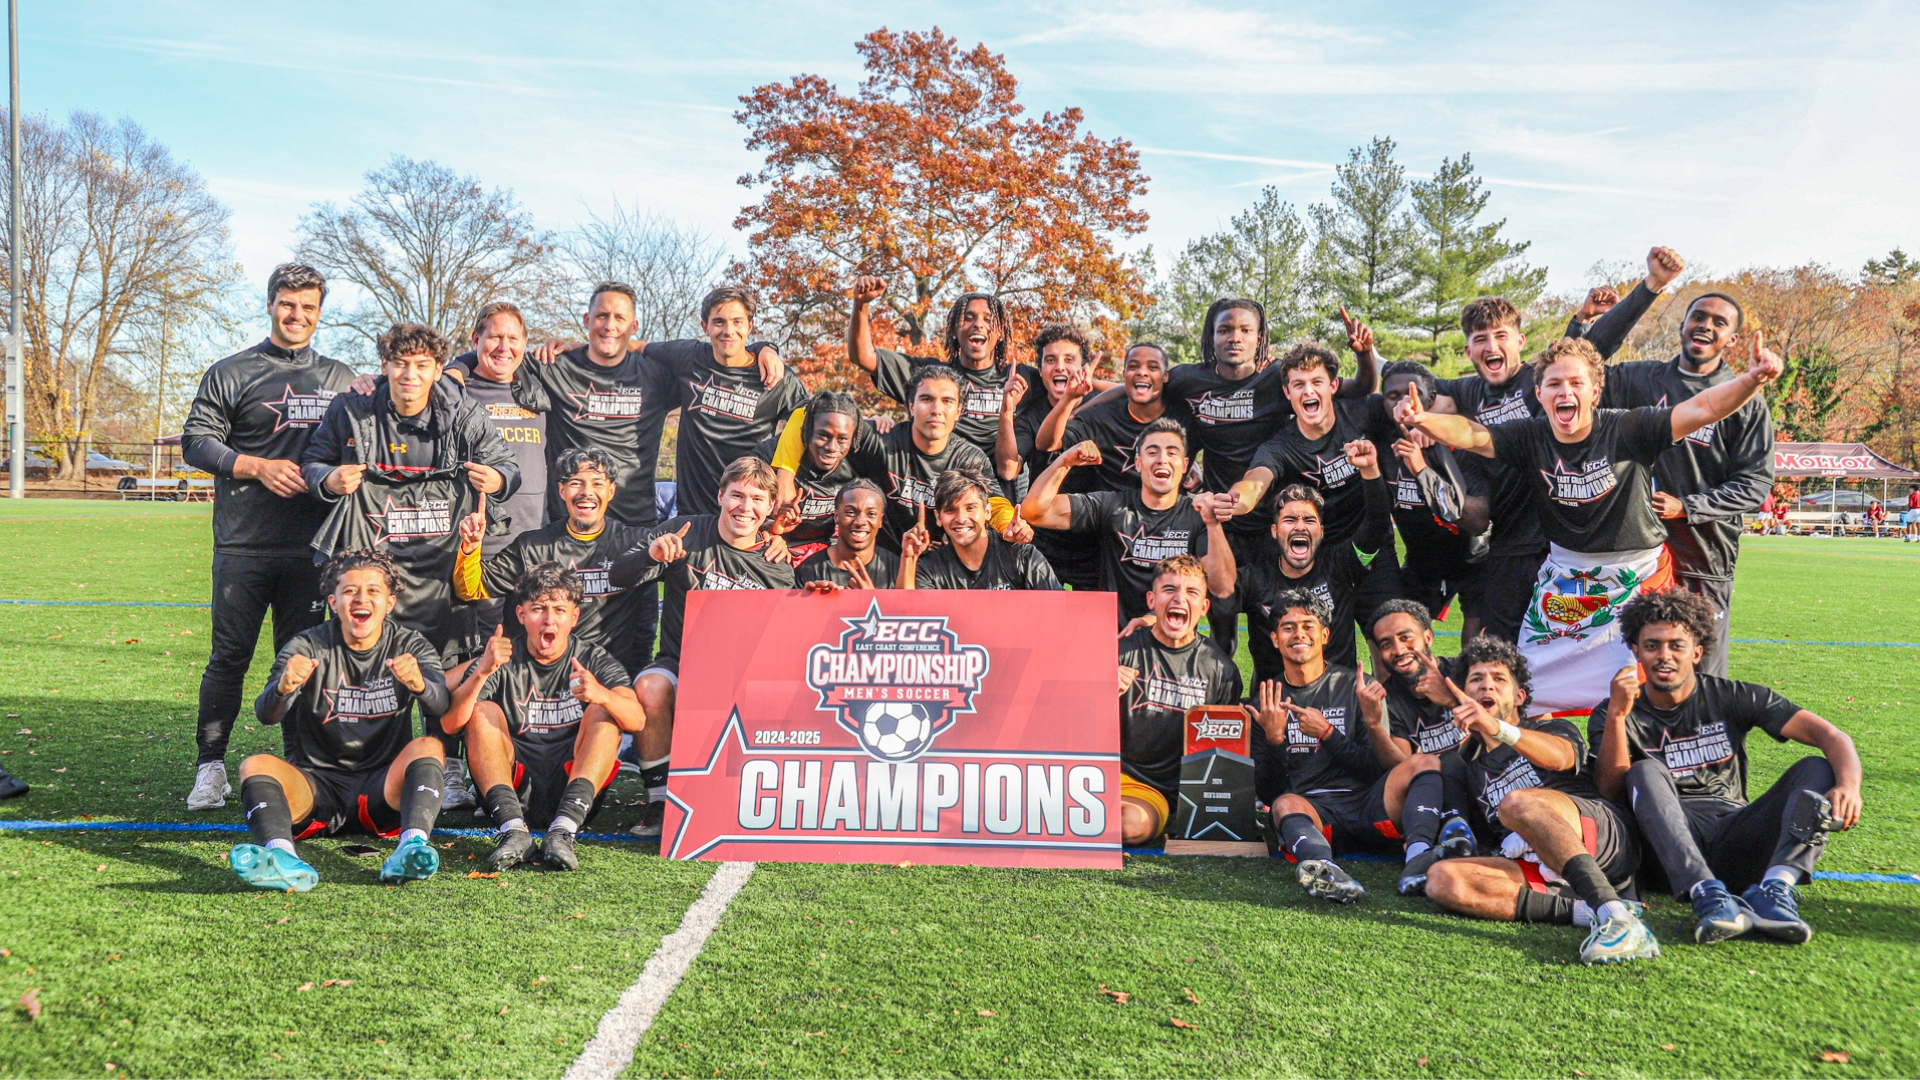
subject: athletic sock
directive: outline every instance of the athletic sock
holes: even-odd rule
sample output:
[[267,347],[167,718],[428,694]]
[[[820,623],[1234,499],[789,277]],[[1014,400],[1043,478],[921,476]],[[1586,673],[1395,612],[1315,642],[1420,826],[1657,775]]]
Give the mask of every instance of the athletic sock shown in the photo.
[[664,802],[667,797],[668,773],[669,758],[662,758],[655,761],[641,763],[641,778],[646,786],[649,802]]
[[1572,896],[1559,892],[1542,893],[1523,887],[1517,897],[1514,916],[1515,921],[1520,922],[1568,925],[1572,923],[1576,900]]
[[403,830],[397,839],[400,844],[404,844],[412,839],[416,839],[426,840],[429,834],[426,830],[415,828],[409,828]]
[[244,779],[241,784],[241,792],[247,824],[256,844],[266,847],[276,840],[286,841],[290,846],[293,833],[290,809],[283,787],[278,779],[267,775],[254,775]]
[[1284,815],[1279,821],[1282,849],[1299,861],[1316,860],[1330,861],[1333,857],[1332,849],[1326,838],[1307,815],[1298,813]]
[[515,791],[507,784],[495,784],[483,794],[483,801],[489,817],[497,830],[504,832],[518,823],[523,827],[524,809]]
[[1791,887],[1798,885],[1800,878],[1800,872],[1798,868],[1790,866],[1777,864],[1769,867],[1763,876],[1762,880],[1778,880]]
[[1406,792],[1401,818],[1400,828],[1409,845],[1419,843],[1429,847],[1438,842],[1444,798],[1444,781],[1438,769],[1418,773],[1411,779]]
[[423,835],[431,832],[441,808],[444,763],[431,757],[421,757],[411,761],[405,770],[400,808],[403,830],[419,830]]
[[281,838],[270,839],[264,846],[269,849],[281,849],[291,855],[297,855],[293,840]]
[[1598,923],[1603,923],[1613,918],[1628,917],[1634,914],[1624,901],[1615,900],[1602,905],[1597,911],[1584,900],[1575,900],[1572,916],[1573,925],[1582,928],[1589,928]]
[[553,825],[561,827],[570,832],[575,830],[583,823],[590,812],[597,796],[595,785],[589,778],[576,777],[569,782],[562,795]]
[[1597,911],[1607,903],[1617,901],[1619,897],[1592,855],[1581,853],[1568,860],[1559,872],[1580,898]]
[[1432,849],[1432,845],[1426,842],[1412,842],[1407,844],[1404,854],[1405,861],[1410,862]]

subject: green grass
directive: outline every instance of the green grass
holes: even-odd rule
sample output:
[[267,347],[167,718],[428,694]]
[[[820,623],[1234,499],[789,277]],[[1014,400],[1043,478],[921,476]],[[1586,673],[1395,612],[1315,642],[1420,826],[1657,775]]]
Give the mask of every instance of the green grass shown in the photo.
[[[1353,863],[1372,895],[1348,910],[1305,902],[1281,865],[1264,860],[1130,858],[1120,873],[761,864],[637,1053],[632,1076],[835,1075],[1920,1075],[1920,887],[1818,882],[1803,891],[1818,936],[1801,950],[1742,940],[1706,950],[1681,943],[1682,907],[1656,897],[1652,924],[1668,947],[1659,962],[1592,971],[1572,963],[1578,931],[1467,922],[1393,895],[1389,863]],[[583,844],[583,872],[468,879],[487,842],[442,837],[447,870],[425,884],[388,889],[334,840],[302,845],[324,878],[315,893],[287,897],[241,890],[221,860],[232,836],[87,831],[0,836],[0,1075],[559,1075],[707,878],[709,865],[664,862],[646,845]],[[0,607],[0,761],[36,787],[0,810],[11,817],[181,822],[192,773],[194,696],[208,641],[204,608]],[[1920,871],[1920,737],[1917,650],[1735,644],[1735,675],[1765,681],[1854,733],[1867,765],[1866,818],[1832,847],[1822,869]],[[204,603],[210,559],[206,508],[39,501],[0,505],[0,598]],[[1764,537],[1743,552],[1735,637],[1865,641],[1920,641],[1920,624],[1900,604],[1920,587],[1920,546]],[[1753,781],[1763,786],[1799,753],[1758,739]],[[623,829],[639,793],[624,781],[599,829]],[[277,732],[241,726],[231,756],[278,746]],[[32,986],[45,1007],[37,1022],[9,1006]],[[1847,1050],[1849,1065],[1821,1063],[1825,1050]],[[239,822],[233,806],[195,819]],[[248,686],[255,687],[270,658],[263,647]]]

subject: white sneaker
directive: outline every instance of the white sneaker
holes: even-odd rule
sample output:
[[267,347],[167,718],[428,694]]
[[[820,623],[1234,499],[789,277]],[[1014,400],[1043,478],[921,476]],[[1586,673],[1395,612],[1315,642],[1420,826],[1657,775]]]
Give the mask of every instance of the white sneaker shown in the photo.
[[224,762],[208,762],[198,767],[195,783],[186,800],[188,811],[205,811],[224,807],[226,797],[232,794],[232,789],[228,782]]
[[458,758],[450,758],[445,761],[443,772],[442,810],[446,811],[467,808],[475,805],[475,798],[468,786],[463,763]]

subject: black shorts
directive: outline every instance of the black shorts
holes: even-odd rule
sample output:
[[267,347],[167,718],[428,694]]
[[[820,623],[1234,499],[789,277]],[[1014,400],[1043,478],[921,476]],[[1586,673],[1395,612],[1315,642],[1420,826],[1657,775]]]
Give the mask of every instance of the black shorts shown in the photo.
[[1494,554],[1470,569],[1458,585],[1464,614],[1477,620],[1482,630],[1509,641],[1517,641],[1522,619],[1531,601],[1535,582],[1546,553],[1542,551],[1511,555]]
[[386,803],[384,791],[389,765],[358,773],[308,767],[299,768],[313,792],[313,805],[305,821],[295,823],[295,838],[301,840],[320,835],[331,836],[356,831],[383,837],[397,836],[401,829],[400,811]]
[[1384,794],[1388,778],[1383,775],[1366,790],[1337,792],[1324,791],[1310,793],[1303,796],[1314,808],[1320,819],[1324,833],[1338,855],[1353,851],[1378,852],[1399,851],[1402,845],[1402,835],[1386,811]]
[[[1634,877],[1640,861],[1638,846],[1624,814],[1611,802],[1568,794],[1577,808],[1581,818],[1583,848],[1592,856],[1607,879],[1622,896],[1631,897],[1635,895]],[[1564,882],[1547,882],[1540,872],[1540,864],[1525,859],[1520,864],[1528,887],[1537,892],[1571,891]]]
[[[523,815],[530,829],[543,831],[555,817],[566,788],[572,778],[575,743],[574,738],[533,740],[515,736],[512,740],[515,755],[513,786],[522,805]],[[599,793],[585,820],[591,821],[603,803],[612,778],[611,773],[600,786]],[[617,774],[618,760],[612,764],[612,772]]]
[[666,675],[677,689],[679,673],[679,656],[656,656],[635,675],[634,680],[636,684],[640,675],[644,675],[650,672]]

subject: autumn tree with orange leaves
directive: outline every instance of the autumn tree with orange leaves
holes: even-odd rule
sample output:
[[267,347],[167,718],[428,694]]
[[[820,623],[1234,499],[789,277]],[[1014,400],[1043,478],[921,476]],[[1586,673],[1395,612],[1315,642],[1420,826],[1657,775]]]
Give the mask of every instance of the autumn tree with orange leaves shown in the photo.
[[764,167],[739,182],[764,191],[758,204],[743,209],[734,226],[750,232],[751,258],[731,271],[758,291],[768,308],[761,320],[813,384],[846,382],[841,344],[850,310],[849,287],[857,274],[884,276],[890,289],[874,310],[876,336],[920,355],[938,355],[946,308],[957,294],[975,290],[994,293],[1007,304],[1016,340],[1027,340],[1040,321],[1070,320],[1111,331],[1149,304],[1142,277],[1114,247],[1115,239],[1144,231],[1148,215],[1133,205],[1147,184],[1130,143],[1082,134],[1079,108],[1028,118],[1004,59],[980,44],[966,51],[936,27],[929,34],[876,30],[856,44],[869,75],[850,96],[815,74],[762,86],[743,96],[737,119],[748,128],[747,147],[766,154]]

